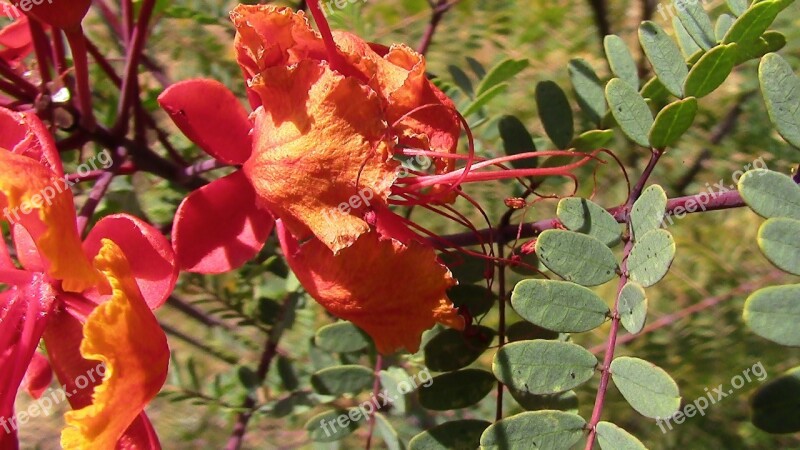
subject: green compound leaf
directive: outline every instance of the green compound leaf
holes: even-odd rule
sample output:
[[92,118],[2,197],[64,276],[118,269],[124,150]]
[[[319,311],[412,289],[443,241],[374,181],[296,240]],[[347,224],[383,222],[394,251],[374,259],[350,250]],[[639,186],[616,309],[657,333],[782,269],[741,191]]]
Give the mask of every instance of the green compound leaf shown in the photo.
[[493,375],[488,371],[476,369],[464,369],[435,376],[429,386],[421,386],[418,390],[420,404],[424,407],[431,410],[442,411],[465,408],[477,403],[489,394],[495,385],[496,381]]
[[685,95],[700,98],[709,94],[719,87],[727,78],[730,74],[735,64],[738,53],[736,44],[717,46],[702,56],[698,62],[691,69],[685,82],[684,89]]
[[623,429],[612,423],[602,421],[597,424],[596,429],[598,443],[602,450],[647,450],[647,448],[635,437]]
[[474,94],[472,83],[469,77],[462,69],[457,66],[453,65],[449,65],[448,70],[454,82],[467,96],[472,97]]
[[575,92],[578,103],[587,116],[594,124],[599,125],[601,120],[606,113],[607,107],[604,91],[602,83],[590,64],[582,59],[578,58],[570,61],[568,67],[569,76]]
[[648,134],[654,122],[652,112],[642,96],[632,86],[618,78],[614,78],[608,84],[605,91],[607,100],[613,116],[626,136],[639,145],[645,147],[650,147]]
[[737,19],[725,35],[722,41],[722,44],[737,43],[744,48],[755,43],[773,22],[780,12],[794,2],[794,0],[767,0],[755,4]]
[[344,353],[362,350],[370,345],[371,340],[366,334],[350,322],[339,322],[333,324],[327,325],[321,328],[316,332],[315,339],[315,344],[319,347],[330,352],[340,352]]
[[559,411],[537,411],[518,414],[498,421],[485,430],[480,440],[480,450],[528,450],[533,448],[552,450],[568,450],[583,437],[584,433],[585,420],[578,415]]
[[602,207],[587,199],[575,197],[571,197],[560,200],[557,210],[557,215],[562,224],[569,230],[589,235],[599,240],[608,246],[614,246],[620,241],[621,233],[621,226],[611,214]]
[[593,377],[597,363],[596,357],[582,347],[571,343],[542,340],[512,342],[497,351],[492,366],[493,373],[501,382],[520,391],[540,395],[560,393],[575,388]]
[[572,147],[579,151],[592,151],[604,147],[614,139],[614,130],[590,130],[581,134],[574,139],[570,145]]
[[348,411],[342,410],[329,410],[312,417],[304,426],[312,440],[318,442],[334,442],[342,439],[357,429],[361,421],[352,421],[348,416]]
[[613,381],[623,396],[636,411],[644,416],[651,418],[664,418],[669,417],[676,413],[680,407],[681,399],[677,385],[673,379],[662,369],[649,362],[637,358],[627,357],[618,357],[611,363],[611,372]]
[[631,85],[633,87],[638,89],[639,85],[638,69],[627,45],[618,35],[607,35],[604,39],[604,49],[612,71],[617,77]]
[[667,203],[667,197],[665,191],[658,185],[651,185],[643,191],[641,195],[634,204],[631,211],[631,219],[632,237],[635,240],[652,230],[660,228],[665,214]]
[[[498,128],[505,152],[508,156],[537,151],[532,137],[523,123],[515,116],[509,115],[505,115],[498,120]],[[511,161],[511,165],[519,169],[535,168],[537,164],[537,158],[525,158]]]
[[743,318],[750,329],[760,336],[786,346],[800,346],[800,329],[797,325],[800,321],[800,285],[789,285],[785,286],[777,286],[761,289],[750,295],[745,304]]
[[779,55],[772,53],[764,56],[759,67],[759,77],[762,93],[766,103],[770,119],[775,125],[777,130],[785,140],[795,147],[800,148],[800,77],[794,74],[790,65]]
[[[483,286],[468,284],[461,284],[448,289],[447,294],[456,307],[466,307],[472,316],[476,317],[481,316],[488,312],[492,307],[496,301],[497,295],[487,288]],[[460,280],[462,278],[455,277]]]
[[727,5],[733,14],[737,17],[741,16],[744,12],[748,9],[750,1],[748,0],[726,0]]
[[636,334],[640,332],[645,324],[648,305],[648,302],[644,288],[636,282],[627,282],[620,292],[619,301],[619,313],[621,323],[626,330],[632,334]]
[[640,43],[658,78],[673,95],[679,98],[683,97],[683,85],[688,73],[686,63],[678,47],[662,28],[652,21],[645,21],[640,25],[639,32]]
[[593,286],[605,283],[614,277],[618,268],[616,260],[610,249],[604,244],[593,237],[565,230],[547,230],[540,235],[536,242],[535,251],[544,265],[551,270],[565,279],[586,286]]
[[564,91],[554,81],[544,81],[537,84],[535,91],[535,95],[538,112],[546,133],[553,143],[560,149],[564,149],[568,147],[574,135],[574,121],[571,106]]
[[651,145],[655,148],[662,149],[672,145],[675,142],[688,130],[694,121],[697,111],[697,100],[693,97],[689,97],[683,100],[678,100],[668,105],[659,112],[649,133],[649,138]]
[[577,394],[573,391],[567,391],[559,394],[543,395],[537,395],[509,388],[509,392],[519,405],[528,411],[551,410],[558,410],[577,414],[578,410],[579,402]]
[[496,97],[505,92],[508,87],[508,83],[501,83],[503,84],[496,85],[484,92],[478,95],[476,99],[464,108],[463,116],[467,117],[479,111],[483,107]]
[[374,375],[372,370],[366,367],[355,365],[343,365],[323,369],[314,373],[311,377],[311,383],[315,391],[321,394],[337,396],[345,394],[355,394],[371,386],[374,380]]
[[752,421],[755,426],[769,433],[778,434],[800,432],[800,367],[796,367],[769,382],[760,388],[751,398],[752,416]]
[[753,211],[765,218],[786,217],[800,220],[800,188],[790,177],[777,172],[765,170],[752,170],[747,172],[739,179],[738,190],[743,199]]
[[673,5],[677,12],[678,17],[688,33],[701,48],[707,51],[713,47],[716,43],[716,39],[714,33],[713,25],[708,15],[705,11],[703,2],[697,1],[673,0]]
[[716,37],[718,41],[722,41],[725,35],[729,30],[737,18],[729,14],[721,14],[718,18],[716,23],[714,32]]
[[703,51],[688,32],[678,17],[673,17],[672,24],[682,53],[687,60],[697,53]]
[[444,372],[456,370],[467,366],[473,362],[489,347],[495,334],[493,329],[483,326],[475,326],[473,329],[474,333],[468,335],[461,331],[452,329],[443,330],[425,344],[424,350],[425,358],[425,364],[431,371]]
[[649,287],[655,284],[665,276],[671,265],[676,253],[676,244],[670,232],[662,229],[657,229],[649,232],[636,241],[628,258],[628,269],[631,280],[636,281],[644,287]]
[[796,275],[800,275],[800,234],[800,221],[788,218],[771,218],[762,224],[759,230],[758,239],[758,244],[765,256],[776,266],[785,271]]
[[606,320],[610,311],[602,299],[589,289],[574,283],[554,280],[548,280],[531,279],[519,282],[513,290],[511,301],[513,308],[520,316],[534,324],[550,330],[568,333],[575,333],[589,331],[603,324]]
[[480,96],[496,88],[516,75],[529,66],[529,59],[523,59],[516,60],[512,59],[505,59],[490,69],[485,78],[481,81],[476,90],[476,96]]
[[480,444],[480,439],[482,434],[491,424],[490,422],[481,420],[458,420],[456,421],[446,422],[417,435],[409,442],[409,450],[475,450]]

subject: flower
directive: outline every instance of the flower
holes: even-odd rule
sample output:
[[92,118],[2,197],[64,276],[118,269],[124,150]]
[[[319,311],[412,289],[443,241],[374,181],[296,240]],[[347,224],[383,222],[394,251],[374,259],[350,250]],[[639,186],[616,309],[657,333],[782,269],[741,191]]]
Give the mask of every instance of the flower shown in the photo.
[[[156,395],[166,378],[169,356],[166,338],[151,310],[163,304],[174,287],[177,275],[173,252],[167,240],[151,226],[133,217],[122,214],[105,217],[96,224],[82,243],[78,233],[73,201],[52,138],[35,115],[0,109],[0,203],[4,220],[9,222],[18,260],[23,269],[17,269],[10,257],[4,241],[0,248],[0,282],[8,287],[0,296],[0,361],[4,369],[0,377],[0,417],[11,420],[17,391],[24,378],[29,392],[39,395],[50,379],[52,370],[70,395],[68,399],[73,410],[66,415],[67,426],[62,434],[62,447],[70,449],[111,448],[118,444],[132,448],[160,448],[153,429],[143,411],[146,404]],[[0,448],[17,449],[15,429],[8,433],[0,433]],[[80,383],[100,362],[104,367],[104,377],[91,379],[88,387]],[[42,338],[47,350],[47,362],[36,354],[37,345]]]
[[[270,5],[238,5],[231,14],[237,32],[235,40],[237,59],[245,77],[252,114],[220,83],[210,80],[188,80],[171,86],[158,98],[162,107],[181,130],[208,154],[238,170],[190,194],[179,207],[173,227],[173,242],[181,268],[206,274],[232,270],[254,256],[263,246],[278,219],[278,236],[286,259],[308,293],[334,315],[351,321],[371,335],[379,351],[386,354],[403,347],[415,353],[423,331],[438,323],[461,329],[465,322],[447,296],[446,289],[455,283],[448,269],[438,260],[434,246],[409,228],[420,228],[392,212],[389,205],[441,206],[453,201],[461,183],[564,173],[577,165],[551,168],[477,171],[531,155],[522,154],[474,163],[470,136],[470,154],[455,154],[463,120],[450,100],[426,78],[424,57],[403,45],[387,47],[368,43],[347,32],[330,32],[322,17],[317,17],[321,35],[311,28],[303,13]],[[411,171],[412,176],[401,176],[400,157],[421,156],[433,161],[429,171]],[[467,160],[464,168],[455,169],[456,159]],[[544,154],[574,155],[567,152],[540,152]],[[232,218],[220,224],[219,217]]]

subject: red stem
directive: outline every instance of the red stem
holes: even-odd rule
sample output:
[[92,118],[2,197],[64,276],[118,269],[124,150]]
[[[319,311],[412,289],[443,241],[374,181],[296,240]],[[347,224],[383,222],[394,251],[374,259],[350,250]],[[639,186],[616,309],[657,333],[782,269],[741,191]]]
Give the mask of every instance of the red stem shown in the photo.
[[79,109],[81,113],[81,124],[83,128],[90,131],[94,130],[97,124],[94,116],[92,104],[92,98],[89,81],[89,74],[87,52],[85,40],[82,29],[79,25],[77,28],[64,31],[72,53],[75,72],[76,84],[76,94],[78,98],[79,105]]
[[312,0],[308,2],[308,7],[313,16],[323,40],[328,56],[328,61],[332,69],[343,74],[349,74],[347,70],[347,65],[341,54],[340,54],[333,38],[331,29],[324,14],[321,9],[319,4],[319,0]]
[[143,0],[140,12],[139,17],[136,23],[131,44],[127,50],[127,55],[126,63],[121,90],[121,96],[119,100],[117,114],[117,121],[113,128],[113,132],[123,134],[127,133],[129,120],[133,103],[137,98],[136,94],[138,85],[138,67],[147,37],[149,23],[155,4],[155,0]]

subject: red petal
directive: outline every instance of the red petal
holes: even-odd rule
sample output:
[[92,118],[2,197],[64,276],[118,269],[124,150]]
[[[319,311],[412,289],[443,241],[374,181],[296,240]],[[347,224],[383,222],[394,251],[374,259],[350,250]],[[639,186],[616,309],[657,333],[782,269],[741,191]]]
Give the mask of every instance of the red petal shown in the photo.
[[242,164],[251,154],[251,139],[249,135],[252,125],[248,117],[248,113],[236,97],[220,82],[208,79],[194,79],[176,83],[165,90],[158,98],[159,103],[182,132],[207,153],[217,159],[229,164]]
[[98,222],[92,229],[83,244],[83,249],[89,258],[94,258],[102,246],[101,240],[107,238],[113,241],[121,248],[129,262],[133,273],[141,292],[151,309],[155,309],[161,306],[172,292],[177,279],[178,269],[174,252],[168,240],[157,230],[150,225],[135,217],[125,214],[118,214],[105,217]]
[[173,240],[180,267],[184,270],[202,273],[222,273],[239,267],[258,253],[272,230],[274,222],[269,214],[257,208],[254,190],[240,170],[232,174],[217,180],[191,193],[180,206],[176,214],[173,231]]
[[[55,300],[55,293],[50,285],[40,276],[36,276],[31,284],[0,293],[0,357],[0,397],[0,418],[14,418],[14,404],[17,392],[47,324],[48,324]],[[0,449],[17,449],[16,433],[0,430]]]
[[8,248],[4,239],[0,239],[0,269],[14,269],[15,267],[12,261],[8,252]]
[[23,388],[35,399],[39,399],[44,391],[50,386],[53,378],[53,373],[48,360],[40,352],[35,352],[26,373],[22,383]]
[[38,117],[33,112],[17,113],[4,108],[0,108],[0,148],[4,148],[12,152],[26,156],[38,161],[59,176],[64,176],[62,163],[52,136]]
[[41,256],[31,235],[22,225],[14,224],[12,228],[12,235],[17,255],[18,260],[25,270],[33,272],[44,272],[45,268]]
[[17,20],[0,30],[0,46],[5,47],[0,53],[0,59],[4,60],[13,66],[21,59],[27,56],[33,49],[33,47],[27,17],[23,16]]
[[122,436],[117,443],[116,450],[160,450],[161,448],[157,435],[153,427],[146,414],[143,411],[134,421]]

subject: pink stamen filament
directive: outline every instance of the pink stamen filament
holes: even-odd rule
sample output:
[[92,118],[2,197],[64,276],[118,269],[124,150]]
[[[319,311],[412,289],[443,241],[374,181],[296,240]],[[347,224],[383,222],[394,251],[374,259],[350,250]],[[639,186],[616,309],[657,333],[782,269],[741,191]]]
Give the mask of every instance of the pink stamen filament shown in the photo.
[[15,269],[0,269],[0,284],[6,284],[11,286],[22,285],[30,282],[33,278],[33,274],[27,271]]

